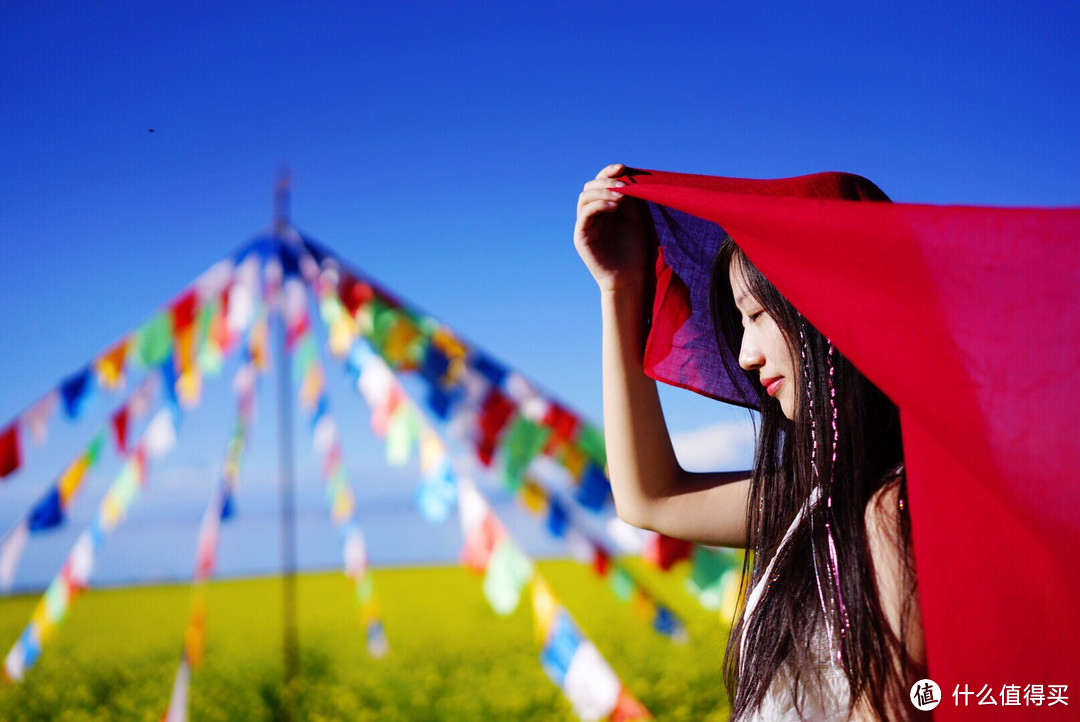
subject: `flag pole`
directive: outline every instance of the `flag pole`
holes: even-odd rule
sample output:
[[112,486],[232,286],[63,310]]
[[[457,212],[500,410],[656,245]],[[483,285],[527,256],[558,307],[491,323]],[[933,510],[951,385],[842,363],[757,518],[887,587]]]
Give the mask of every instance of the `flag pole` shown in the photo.
[[[277,304],[277,365],[278,387],[280,519],[283,599],[283,663],[282,718],[288,722],[294,719],[294,706],[298,691],[299,661],[296,592],[297,550],[296,545],[295,486],[293,438],[292,386],[287,341],[287,323],[281,305],[281,292],[279,288]],[[289,218],[289,199],[291,188],[291,174],[285,170],[280,173],[275,185],[273,231],[277,249],[284,268],[285,246],[291,230]]]

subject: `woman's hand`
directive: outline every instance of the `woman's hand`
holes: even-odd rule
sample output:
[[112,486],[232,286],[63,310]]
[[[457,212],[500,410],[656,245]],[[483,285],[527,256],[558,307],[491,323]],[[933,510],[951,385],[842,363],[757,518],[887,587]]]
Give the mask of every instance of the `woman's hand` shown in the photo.
[[574,235],[575,247],[602,291],[615,291],[631,287],[636,290],[642,287],[646,278],[650,254],[648,249],[644,215],[640,204],[633,199],[626,199],[618,190],[624,183],[614,179],[625,171],[623,164],[612,164],[601,170],[595,179],[586,183],[578,199],[577,216]]

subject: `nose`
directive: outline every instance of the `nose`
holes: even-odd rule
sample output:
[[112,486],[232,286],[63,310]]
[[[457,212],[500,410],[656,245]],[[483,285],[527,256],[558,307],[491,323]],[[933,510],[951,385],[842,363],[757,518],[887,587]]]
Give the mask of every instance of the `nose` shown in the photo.
[[738,361],[741,368],[748,371],[759,369],[764,365],[765,361],[764,355],[752,338],[752,334],[744,332],[741,343]]

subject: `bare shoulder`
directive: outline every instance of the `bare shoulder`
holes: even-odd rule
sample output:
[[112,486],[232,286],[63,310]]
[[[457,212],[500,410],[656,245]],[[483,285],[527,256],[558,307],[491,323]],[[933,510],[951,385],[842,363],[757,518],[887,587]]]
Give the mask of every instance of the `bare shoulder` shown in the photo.
[[870,499],[865,509],[865,522],[868,545],[881,606],[892,632],[901,642],[913,661],[923,663],[925,659],[920,610],[917,591],[917,580],[910,542],[903,533],[903,518],[906,501],[901,493],[903,486],[903,471],[891,477]]
[[867,504],[864,514],[864,520],[872,551],[876,557],[875,545],[887,544],[895,547],[901,543],[900,513],[904,502],[901,496],[903,471],[891,475],[884,485],[874,493]]

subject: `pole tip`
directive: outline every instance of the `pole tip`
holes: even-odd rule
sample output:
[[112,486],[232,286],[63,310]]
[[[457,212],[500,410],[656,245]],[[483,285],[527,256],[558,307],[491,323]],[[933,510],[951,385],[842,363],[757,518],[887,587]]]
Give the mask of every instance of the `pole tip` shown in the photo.
[[279,235],[284,235],[285,231],[290,228],[289,207],[293,179],[292,172],[287,166],[283,166],[278,171],[275,183],[274,198],[274,214],[273,223],[275,232]]

